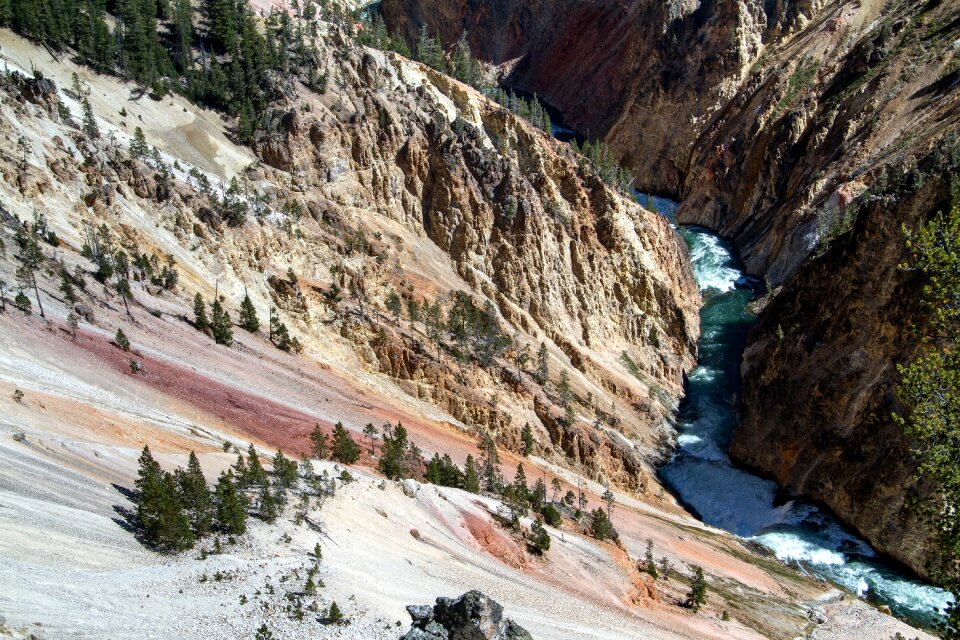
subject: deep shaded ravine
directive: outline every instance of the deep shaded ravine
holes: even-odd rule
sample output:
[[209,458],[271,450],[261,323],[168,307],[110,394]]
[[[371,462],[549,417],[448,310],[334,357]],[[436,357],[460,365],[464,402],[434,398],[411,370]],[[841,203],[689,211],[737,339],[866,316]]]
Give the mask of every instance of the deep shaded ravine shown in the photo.
[[[704,522],[758,542],[773,551],[778,558],[877,603],[888,605],[895,614],[919,626],[932,627],[947,601],[947,594],[914,578],[877,555],[868,544],[845,529],[835,518],[813,504],[783,495],[776,483],[735,467],[727,454],[731,435],[737,424],[737,401],[740,385],[740,364],[748,330],[755,319],[748,309],[760,285],[744,275],[730,247],[714,233],[699,226],[680,229],[691,255],[696,278],[704,297],[698,367],[690,374],[687,392],[678,413],[678,448],[671,461],[660,469],[661,476],[691,510],[695,511]],[[677,204],[666,199],[652,198],[658,211],[672,219]],[[639,196],[641,204],[648,205],[647,196]]]

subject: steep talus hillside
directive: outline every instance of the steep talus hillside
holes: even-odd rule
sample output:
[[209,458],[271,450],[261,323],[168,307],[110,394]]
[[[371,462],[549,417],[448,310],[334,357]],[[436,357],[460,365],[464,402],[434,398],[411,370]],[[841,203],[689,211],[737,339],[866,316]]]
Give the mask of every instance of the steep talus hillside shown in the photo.
[[[503,67],[508,82],[552,101],[579,131],[605,140],[637,175],[636,186],[682,198],[679,220],[715,228],[735,243],[750,272],[765,278],[771,289],[746,357],[744,423],[734,442],[733,455],[796,491],[824,502],[877,546],[924,574],[925,544],[907,553],[892,532],[904,525],[910,538],[925,538],[915,517],[903,509],[913,466],[892,420],[895,364],[907,360],[917,348],[909,327],[917,312],[907,293],[919,285],[895,269],[904,252],[901,223],[913,227],[943,205],[951,164],[930,159],[937,149],[948,159],[960,124],[960,80],[955,42],[960,34],[960,7],[951,2],[644,2],[540,3],[538,12],[507,3],[476,4],[449,0],[387,0],[383,8],[388,21],[412,38],[423,24],[451,43],[464,33],[478,54]],[[893,176],[914,187],[888,190]]]

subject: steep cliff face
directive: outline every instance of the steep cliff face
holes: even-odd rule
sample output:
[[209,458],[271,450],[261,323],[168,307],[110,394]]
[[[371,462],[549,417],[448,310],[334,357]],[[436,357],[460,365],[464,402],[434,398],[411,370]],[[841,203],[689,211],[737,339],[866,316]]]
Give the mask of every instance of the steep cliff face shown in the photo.
[[899,268],[908,259],[901,224],[914,228],[927,219],[930,213],[948,206],[949,183],[938,176],[920,183],[908,173],[901,188],[864,206],[851,231],[837,240],[823,255],[809,261],[761,313],[758,325],[753,329],[743,363],[744,411],[742,424],[732,437],[731,452],[737,460],[771,474],[777,481],[799,493],[821,499],[884,552],[925,574],[936,565],[936,556],[922,519],[905,502],[924,491],[915,481],[912,456],[891,416],[899,408],[893,391],[899,378],[896,367],[916,353],[916,343],[908,328],[924,321],[917,303],[923,283],[916,273]]
[[569,124],[592,138],[605,138],[650,190],[677,195],[681,193],[688,157],[703,128],[739,82],[746,64],[757,55],[766,20],[760,0],[728,2],[629,2],[622,0],[539,0],[531,4],[502,1],[476,3],[463,0],[387,0],[380,5],[388,25],[415,41],[422,25],[448,45],[465,34],[475,55],[505,68],[507,84],[537,94],[562,110]]
[[[430,398],[469,424],[490,427],[504,443],[519,443],[519,430],[526,421],[543,427],[544,452],[553,450],[596,477],[606,477],[637,491],[647,485],[643,468],[659,456],[682,385],[683,372],[692,366],[698,330],[696,315],[699,297],[682,241],[664,219],[637,206],[580,169],[569,149],[469,88],[427,68],[372,51],[357,57],[355,76],[344,81],[346,95],[331,109],[278,115],[274,132],[261,138],[254,146],[266,165],[256,175],[292,176],[299,188],[310,194],[306,207],[320,217],[354,225],[352,216],[323,213],[343,204],[376,207],[379,214],[426,239],[446,256],[464,288],[491,302],[518,340],[508,355],[515,358],[526,343],[531,358],[542,341],[557,348],[550,378],[569,366],[582,377],[573,382],[578,403],[613,428],[596,434],[582,419],[560,419],[559,396],[530,384],[529,376],[520,372],[453,371],[421,344],[422,337],[398,327],[386,343],[355,327],[343,332],[359,343],[373,345],[367,360],[404,382],[413,395]],[[402,281],[420,285],[403,295],[427,302],[449,298],[462,286],[447,276],[425,278],[423,259],[400,252],[394,264],[401,277],[380,266],[347,263],[327,276],[345,291],[358,292],[373,302],[385,299],[392,286],[403,292]],[[520,411],[509,410],[513,394],[522,403]],[[548,427],[558,420],[565,425],[564,434]],[[624,353],[637,369],[626,368]],[[627,444],[624,435],[642,448]]]
[[[894,270],[902,249],[901,223],[915,223],[940,202],[929,187],[901,193],[883,206],[857,198],[869,188],[882,193],[887,175],[909,173],[932,147],[949,147],[960,126],[960,63],[954,43],[960,33],[960,8],[955,3],[890,1],[806,2],[543,2],[532,8],[504,3],[475,4],[456,0],[384,0],[386,20],[411,37],[424,23],[449,43],[465,32],[476,54],[504,67],[507,83],[537,93],[560,108],[574,128],[606,141],[637,176],[637,186],[682,198],[679,221],[710,226],[734,241],[750,272],[764,276],[773,291],[748,346],[744,424],[735,441],[733,455],[802,493],[823,501],[880,547],[923,572],[923,534],[902,508],[912,470],[905,443],[890,419],[896,372],[892,366],[913,354],[911,299],[902,297],[908,284]],[[919,542],[909,551],[897,550],[894,533],[900,527]],[[947,171],[941,166],[926,168],[928,175]]]

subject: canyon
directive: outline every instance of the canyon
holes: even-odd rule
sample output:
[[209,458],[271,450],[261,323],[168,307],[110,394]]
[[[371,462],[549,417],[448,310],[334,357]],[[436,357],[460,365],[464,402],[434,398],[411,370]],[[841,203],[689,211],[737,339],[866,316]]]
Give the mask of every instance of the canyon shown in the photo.
[[735,460],[771,476],[787,488],[826,504],[878,548],[924,575],[938,567],[929,527],[905,506],[912,495],[922,494],[905,440],[894,424],[896,366],[915,356],[917,345],[908,328],[924,319],[914,300],[920,285],[917,275],[897,268],[907,257],[901,225],[914,228],[936,211],[949,209],[950,173],[955,172],[958,119],[958,6],[949,2],[612,2],[474,3],[453,0],[385,0],[382,8],[388,24],[414,39],[422,27],[451,43],[464,36],[478,56],[500,67],[506,83],[545,98],[580,132],[605,142],[635,175],[636,188],[680,199],[679,222],[705,225],[733,241],[749,273],[764,279],[770,292],[758,302],[760,322],[750,335],[743,365],[742,421],[730,448]]
[[[486,74],[555,105],[572,128],[604,143],[636,179],[618,186],[572,148],[464,82],[407,56],[363,43],[374,27],[360,4],[305,6],[256,0],[248,23],[269,34],[299,34],[311,68],[266,73],[269,101],[248,133],[245,115],[203,108],[195,97],[140,86],[4,29],[0,31],[0,397],[0,497],[0,637],[261,637],[260,624],[282,637],[397,638],[408,623],[405,606],[481,589],[536,638],[931,638],[890,615],[891,611],[817,579],[673,494],[665,465],[690,442],[680,405],[726,330],[708,318],[719,290],[739,296],[735,333],[750,327],[743,358],[728,370],[715,403],[740,420],[728,448],[735,461],[829,507],[880,551],[929,576],[936,562],[929,531],[908,510],[909,498],[930,489],[915,483],[908,446],[892,422],[897,368],[919,349],[907,328],[922,321],[919,275],[905,270],[903,233],[949,205],[949,174],[956,169],[958,7],[949,2],[832,2],[541,0],[528,5],[431,0],[386,0],[378,6],[390,30],[415,44],[427,28],[451,51],[463,36]],[[137,457],[145,444],[171,472],[195,452],[207,480],[230,467],[242,449],[267,461],[281,451],[300,459],[303,477],[321,474],[334,490],[302,511],[290,504],[275,523],[252,521],[246,535],[171,555],[144,546],[129,516],[137,506]],[[479,492],[427,482],[429,456],[482,460],[492,447],[499,456],[501,489]],[[508,488],[523,469],[564,512],[555,524],[513,514]],[[413,445],[408,479],[393,480],[379,468],[378,438],[402,423]],[[223,340],[196,315],[214,300],[236,317],[245,297],[263,325]],[[337,424],[360,443],[359,459],[349,464],[319,459],[311,435],[332,432]],[[101,273],[103,245],[129,256],[128,279]],[[711,594],[699,612],[687,598],[699,568]],[[24,276],[22,255],[31,238],[40,244],[37,270]],[[592,534],[593,510],[613,520],[614,540]],[[668,213],[630,188],[679,200]],[[538,554],[527,535],[537,525],[553,546]],[[351,624],[332,625],[323,613],[336,601]],[[655,552],[668,568],[658,577],[641,559]],[[315,594],[300,592],[305,573],[321,585]]]

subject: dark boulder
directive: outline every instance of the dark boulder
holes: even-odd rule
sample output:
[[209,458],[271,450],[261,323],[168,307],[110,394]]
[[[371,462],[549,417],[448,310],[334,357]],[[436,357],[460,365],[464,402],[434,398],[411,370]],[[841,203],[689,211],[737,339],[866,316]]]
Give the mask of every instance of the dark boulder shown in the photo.
[[400,640],[532,640],[532,636],[524,629],[511,620],[503,618],[503,609],[501,605],[481,592],[473,589],[456,599],[439,597],[434,608],[427,605],[410,605],[407,609],[413,620],[413,626]]

